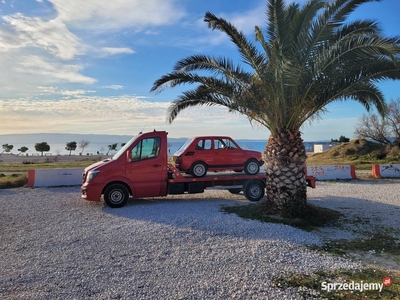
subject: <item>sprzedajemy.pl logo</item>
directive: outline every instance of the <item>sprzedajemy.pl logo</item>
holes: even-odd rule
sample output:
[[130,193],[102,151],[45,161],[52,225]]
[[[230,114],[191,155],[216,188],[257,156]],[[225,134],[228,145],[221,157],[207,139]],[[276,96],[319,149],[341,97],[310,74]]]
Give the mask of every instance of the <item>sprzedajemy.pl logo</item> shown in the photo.
[[361,292],[366,291],[377,291],[381,292],[384,286],[388,287],[392,284],[392,280],[390,277],[387,277],[383,278],[382,283],[369,283],[361,281],[360,282],[350,281],[352,282],[338,283],[334,282],[332,283],[326,282],[322,282],[321,285],[321,290],[329,292],[334,291],[357,291]]

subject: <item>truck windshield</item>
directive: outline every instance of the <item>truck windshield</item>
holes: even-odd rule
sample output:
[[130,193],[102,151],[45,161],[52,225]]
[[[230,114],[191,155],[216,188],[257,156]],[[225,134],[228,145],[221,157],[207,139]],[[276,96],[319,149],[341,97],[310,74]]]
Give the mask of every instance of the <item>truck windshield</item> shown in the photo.
[[126,143],[112,158],[114,160],[118,159],[120,156],[124,154],[129,147],[136,139],[138,137],[134,137]]

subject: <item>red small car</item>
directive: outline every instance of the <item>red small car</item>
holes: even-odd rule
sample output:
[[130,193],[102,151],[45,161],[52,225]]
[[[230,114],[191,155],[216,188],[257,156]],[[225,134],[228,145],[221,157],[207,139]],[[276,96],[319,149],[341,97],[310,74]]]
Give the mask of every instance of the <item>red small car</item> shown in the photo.
[[194,177],[202,177],[206,175],[207,171],[212,171],[233,170],[238,172],[245,171],[245,173],[250,175],[257,174],[263,164],[261,152],[241,149],[236,142],[229,137],[223,136],[203,136],[188,139],[174,154],[173,158],[175,163],[175,167],[180,170],[190,174]]

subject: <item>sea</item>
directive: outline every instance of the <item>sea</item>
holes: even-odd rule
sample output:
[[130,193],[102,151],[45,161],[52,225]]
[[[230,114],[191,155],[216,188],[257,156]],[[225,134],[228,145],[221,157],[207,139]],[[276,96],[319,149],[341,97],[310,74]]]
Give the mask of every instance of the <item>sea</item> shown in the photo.
[[[4,155],[9,154],[19,154],[18,149],[25,146],[29,149],[26,152],[19,155],[34,156],[42,155],[35,150],[35,144],[41,142],[47,142],[50,147],[50,151],[44,153],[43,155],[69,155],[70,152],[65,149],[67,142],[76,141],[78,146],[75,151],[71,151],[71,156],[72,155],[112,155],[122,147],[122,144],[128,142],[133,136],[121,135],[99,135],[69,134],[54,134],[44,133],[40,134],[18,134],[0,135],[0,145],[8,144],[13,146],[12,150],[9,153],[3,152]],[[235,140],[242,149],[258,151],[262,152],[265,148],[267,140],[237,139]],[[168,138],[168,151],[172,154],[180,148],[188,138],[182,138]],[[313,144],[317,142],[305,142],[306,149],[308,152],[312,152]],[[80,141],[87,141],[89,142],[88,146],[83,149],[79,147]],[[113,151],[109,151],[109,145],[115,144],[116,142],[118,147]],[[0,148],[0,153],[5,149]]]

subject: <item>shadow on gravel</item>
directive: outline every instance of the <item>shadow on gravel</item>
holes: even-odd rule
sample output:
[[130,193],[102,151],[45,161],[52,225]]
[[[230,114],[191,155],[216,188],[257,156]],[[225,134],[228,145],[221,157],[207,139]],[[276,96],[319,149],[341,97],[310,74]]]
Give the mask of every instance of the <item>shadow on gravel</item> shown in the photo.
[[[202,198],[196,195],[172,196],[174,197],[130,200],[126,206],[120,209],[103,208],[105,213],[129,219],[175,226],[181,228],[188,228],[243,237],[260,238],[271,238],[293,242],[293,237],[279,235],[283,227],[294,235],[298,234],[299,230],[285,225],[245,220],[235,215],[227,215],[221,211],[221,205],[247,205],[251,203],[241,196],[236,196],[228,194],[221,193],[221,197],[208,198],[203,194]],[[400,228],[400,205],[391,204],[359,198],[353,197],[344,197],[333,195],[329,195],[321,197],[310,197],[308,201],[312,204],[336,210],[344,214],[340,224],[327,228],[318,228],[307,236],[295,241],[307,244],[318,243],[322,241],[343,240],[350,240],[358,238],[372,232],[392,230],[392,234],[398,236]]]
[[400,206],[371,201],[359,198],[354,198],[334,196],[328,196],[324,197],[315,197],[308,200],[309,203],[338,211],[344,215],[339,221],[339,223],[329,227],[323,228],[318,228],[314,231],[326,240],[349,240],[362,237],[363,234],[378,231],[385,233],[395,233],[400,230],[400,223],[396,220],[400,220]]
[[339,227],[354,226],[360,227],[357,229],[363,229],[367,231],[371,230],[377,227],[387,230],[391,228],[400,229],[400,204],[399,200],[399,205],[384,203],[377,201],[373,201],[360,198],[333,196],[328,196],[321,197],[313,197],[308,199],[308,202],[315,205],[332,209],[343,213],[345,216]]
[[10,195],[10,196],[18,194],[18,190],[14,189],[0,189],[0,196],[6,196]]
[[345,215],[336,226],[327,228],[319,228],[314,232],[323,238],[326,244],[320,249],[333,253],[346,256],[358,261],[375,266],[377,265],[386,269],[400,271],[400,224],[398,221],[400,218],[400,205],[385,203],[358,198],[354,198],[334,196],[327,196],[308,200],[311,203],[339,211]]
[[[392,192],[387,190],[380,192],[374,189],[372,193],[368,197],[376,201],[354,197],[344,197],[336,195],[329,195],[318,197],[312,197],[307,201],[315,205],[332,209],[341,212],[344,216],[339,220],[339,224],[328,228],[318,228],[314,232],[323,238],[325,242],[323,249],[341,255],[345,254],[348,256],[367,264],[378,265],[387,269],[400,270],[400,221],[400,203],[396,194],[396,189]],[[386,181],[385,184],[390,184],[399,182]]]
[[[301,244],[320,244],[321,240],[317,235],[292,227],[285,225],[273,223],[265,223],[255,220],[248,220],[241,218],[234,214],[229,214],[222,212],[221,206],[236,205],[247,205],[251,203],[242,197],[228,194],[223,198],[225,194],[221,192],[221,197],[209,197],[205,194],[200,198],[195,196],[187,195],[181,197],[165,198],[156,198],[141,200],[130,200],[127,205],[119,209],[114,209],[107,207],[103,207],[103,212],[114,216],[147,223],[152,224],[158,224],[168,226],[172,226],[178,229],[189,230],[193,230],[214,236],[216,235],[238,237],[248,239],[264,239]],[[140,226],[146,226],[146,224],[141,223]]]

